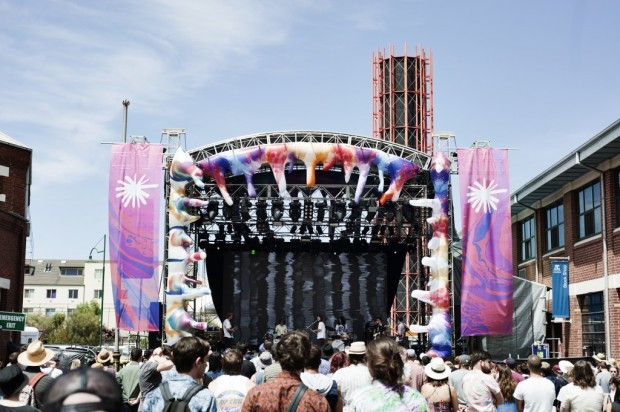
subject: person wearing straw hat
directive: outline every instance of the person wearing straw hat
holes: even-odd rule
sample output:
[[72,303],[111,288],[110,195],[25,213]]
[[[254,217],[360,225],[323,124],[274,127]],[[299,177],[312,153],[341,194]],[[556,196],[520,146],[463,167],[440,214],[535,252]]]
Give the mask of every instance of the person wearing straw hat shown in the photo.
[[[45,394],[53,382],[53,378],[45,374],[41,371],[41,367],[51,360],[54,356],[54,352],[44,346],[40,340],[35,340],[29,344],[26,350],[19,355],[17,360],[19,364],[25,367],[23,372],[29,380],[29,385],[23,392],[22,399],[24,399],[30,404],[38,408],[42,407]],[[30,402],[27,398],[31,397],[32,392],[34,395],[34,402]]]
[[372,377],[366,365],[366,344],[362,341],[357,341],[352,343],[350,347],[345,349],[349,359],[349,366],[339,369],[334,373],[333,378],[337,383],[341,391],[344,409],[348,409],[351,401],[351,394],[358,389],[372,384]]
[[451,370],[445,363],[443,359],[439,357],[435,357],[426,365],[424,369],[427,380],[422,386],[421,391],[422,396],[427,400],[430,412],[441,411],[458,411],[459,403],[457,394],[455,388],[449,385],[448,380]]
[[28,383],[28,379],[26,375],[24,375],[21,369],[18,365],[10,365],[1,370],[0,371],[0,393],[1,397],[0,404],[0,409],[5,410],[18,410],[22,412],[30,412],[39,411],[36,408],[28,405],[24,401],[20,401],[20,394],[23,389]]
[[112,360],[112,353],[107,350],[108,349],[102,348],[100,352],[96,355],[96,361],[104,366],[103,370],[115,377],[116,376],[116,372],[113,367],[109,366]]

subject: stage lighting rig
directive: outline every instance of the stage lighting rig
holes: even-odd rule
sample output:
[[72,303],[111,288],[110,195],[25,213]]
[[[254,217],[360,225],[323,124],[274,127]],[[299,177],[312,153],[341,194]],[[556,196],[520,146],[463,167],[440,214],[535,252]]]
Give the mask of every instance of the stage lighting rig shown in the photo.
[[352,200],[349,204],[349,207],[351,210],[349,217],[349,221],[355,221],[360,218],[361,214],[361,205],[356,203]]
[[267,203],[263,198],[256,203],[256,217],[259,222],[263,222],[267,220]]
[[219,212],[219,203],[217,200],[211,199],[213,200],[210,200],[207,206],[206,219],[212,222],[217,216]]
[[317,208],[317,219],[316,217],[317,222],[321,222],[324,220],[325,214],[325,210],[327,206],[327,204],[325,201],[321,201],[316,203],[315,207]]
[[346,203],[342,200],[332,200],[330,221],[338,223],[343,221],[346,214]]
[[272,201],[271,214],[275,222],[279,222],[283,216],[284,214],[284,202],[281,200],[277,199]]
[[248,198],[242,198],[240,201],[240,215],[243,222],[250,220],[251,216],[249,212],[249,209],[251,205],[251,203]]
[[385,210],[385,217],[388,223],[389,223],[393,222],[396,215],[397,209],[397,205],[393,202],[388,200],[385,204],[384,206]]
[[374,198],[370,198],[372,199],[367,200],[367,210],[366,219],[369,223],[370,222],[374,219],[377,212],[377,206],[376,201]]
[[299,222],[299,220],[301,216],[301,204],[299,200],[292,200],[289,204],[289,215],[292,221],[295,222]]
[[304,202],[304,221],[307,222],[312,222],[313,218],[313,215],[314,205],[312,201],[308,199],[307,198]]
[[402,215],[404,219],[408,224],[412,224],[414,222],[415,216],[415,210],[414,206],[413,206],[407,202],[403,205],[402,210]]

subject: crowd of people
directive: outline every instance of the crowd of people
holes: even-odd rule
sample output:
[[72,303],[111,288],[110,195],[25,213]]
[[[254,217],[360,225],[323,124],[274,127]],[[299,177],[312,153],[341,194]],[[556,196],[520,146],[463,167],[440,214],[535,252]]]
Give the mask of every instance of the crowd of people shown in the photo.
[[90,365],[76,358],[67,369],[59,368],[55,354],[40,341],[32,342],[19,353],[10,354],[7,366],[0,370],[0,411],[162,411],[172,402],[180,402],[192,411],[401,411],[446,412],[480,411],[491,412],[616,412],[620,411],[620,394],[617,362],[600,354],[591,359],[582,359],[573,363],[563,359],[553,366],[533,354],[523,361],[510,358],[494,362],[488,352],[480,351],[446,360],[421,354],[398,344],[397,339],[379,336],[367,342],[355,341],[341,351],[328,339],[312,343],[309,330],[281,331],[277,341],[268,338],[255,351],[242,341],[222,351],[213,351],[208,342],[195,336],[181,338],[173,347],[164,345],[151,351],[132,349],[130,361],[117,371],[111,364],[112,354],[103,348]]

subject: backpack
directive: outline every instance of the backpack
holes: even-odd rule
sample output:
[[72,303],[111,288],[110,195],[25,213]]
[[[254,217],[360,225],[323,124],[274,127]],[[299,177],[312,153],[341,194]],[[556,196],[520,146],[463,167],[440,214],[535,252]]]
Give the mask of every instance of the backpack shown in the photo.
[[26,405],[33,406],[31,407],[39,408],[39,406],[35,396],[34,389],[39,380],[47,374],[41,372],[32,377],[25,387],[24,387],[20,393],[19,400],[26,403]]
[[195,395],[206,387],[196,384],[186,390],[181,399],[174,398],[171,393],[168,386],[168,382],[162,382],[160,386],[160,390],[164,401],[164,405],[163,412],[191,412],[191,409],[189,407],[189,403],[193,397]]

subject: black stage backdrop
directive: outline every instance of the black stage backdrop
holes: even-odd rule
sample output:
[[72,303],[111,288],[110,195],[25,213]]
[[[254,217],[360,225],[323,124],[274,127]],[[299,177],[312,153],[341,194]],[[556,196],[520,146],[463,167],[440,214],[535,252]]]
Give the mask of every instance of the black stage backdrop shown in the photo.
[[301,329],[313,325],[316,314],[324,314],[328,328],[332,326],[336,317],[342,315],[347,319],[348,329],[353,331],[358,340],[363,340],[364,325],[368,320],[378,317],[386,319],[395,296],[405,257],[405,251],[397,251],[362,253],[302,252],[232,251],[213,248],[207,249],[206,267],[215,307],[222,320],[230,310],[234,315],[233,323],[238,329],[235,339],[254,344],[260,343],[266,332],[274,328],[280,318],[284,318],[289,329]]

